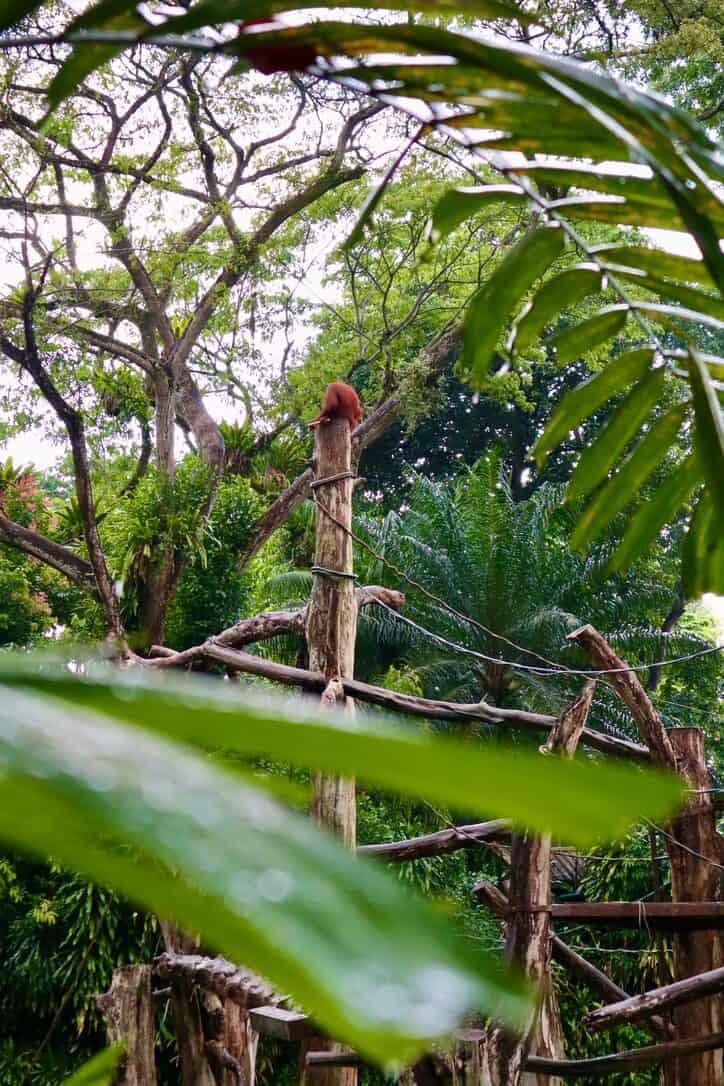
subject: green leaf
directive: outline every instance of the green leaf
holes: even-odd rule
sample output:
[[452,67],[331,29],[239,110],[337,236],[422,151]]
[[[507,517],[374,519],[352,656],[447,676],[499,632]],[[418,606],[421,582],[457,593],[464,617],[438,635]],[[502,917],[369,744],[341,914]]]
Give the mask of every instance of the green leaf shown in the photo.
[[71,1076],[65,1080],[63,1086],[109,1086],[112,1080],[116,1066],[124,1050],[123,1045],[117,1045],[104,1050],[88,1061]]
[[[177,34],[219,23],[253,19],[291,11],[298,10],[299,4],[293,0],[200,0],[188,13],[173,20],[174,29]],[[385,10],[428,12],[436,15],[440,12],[455,12],[486,20],[513,19],[529,24],[534,18],[512,0],[375,0],[374,8]],[[329,8],[328,0],[305,0],[305,8]],[[355,0],[343,0],[334,6],[342,8],[356,6]]]
[[638,286],[680,303],[687,311],[707,315],[718,321],[724,321],[724,302],[721,298],[666,279],[637,270],[623,270],[612,266],[612,271],[617,279],[635,283]]
[[585,449],[569,480],[566,496],[568,502],[574,502],[590,493],[605,479],[620,454],[639,431],[659,401],[666,377],[664,368],[649,372],[629,393],[614,413],[606,426],[593,443]]
[[675,407],[654,423],[647,434],[621,466],[618,472],[602,486],[579,517],[571,537],[571,547],[583,550],[630,501],[637,497],[641,486],[665,457],[680,431],[682,423],[687,413],[687,406],[682,404]]
[[696,599],[705,592],[724,593],[724,521],[717,509],[712,493],[705,490],[701,495],[694,511],[684,544],[682,555],[682,582],[685,599]]
[[[96,664],[84,678],[75,677],[65,668],[48,663],[41,668],[17,658],[0,660],[0,682],[42,690],[75,705],[101,712],[183,741],[254,755],[267,755],[295,765],[359,777],[370,784],[473,813],[511,818],[515,824],[550,832],[581,845],[603,837],[611,839],[625,831],[648,804],[666,806],[672,795],[657,793],[658,781],[619,763],[592,764],[587,758],[571,762],[541,759],[536,752],[519,748],[509,750],[494,744],[475,746],[457,739],[429,736],[365,714],[352,720],[345,713],[321,713],[295,699],[241,697],[238,690],[229,691],[218,681],[166,675],[141,668],[123,672]],[[628,793],[633,779],[642,783]]]
[[692,454],[679,467],[634,514],[628,528],[606,567],[604,572],[611,574],[628,569],[644,552],[654,540],[662,527],[671,521],[680,510],[690,494],[701,480],[701,469],[696,455]]
[[440,198],[433,209],[429,231],[430,242],[436,243],[445,238],[464,221],[492,204],[502,201],[514,204],[527,205],[528,199],[520,189],[513,185],[500,185],[450,189]]
[[690,349],[687,362],[696,422],[695,441],[708,485],[721,514],[724,514],[724,424],[721,411],[706,364],[696,351]]
[[517,352],[524,350],[535,341],[545,326],[565,308],[600,290],[602,278],[600,271],[591,264],[581,264],[566,270],[545,282],[534,297],[529,307],[517,323],[513,345],[513,350]]
[[643,376],[649,370],[654,358],[654,351],[647,347],[622,354],[607,365],[601,372],[567,393],[554,411],[543,433],[535,444],[533,451],[539,470],[543,467],[547,454],[584,420],[609,399]]
[[[260,790],[180,744],[41,694],[5,687],[0,702],[0,755],[3,767],[0,812],[0,837],[13,847],[48,856],[94,880],[109,885],[152,912],[174,917],[182,927],[199,933],[207,946],[262,973],[282,992],[290,992],[323,1027],[380,1063],[405,1062],[455,1025],[466,1011],[481,1007],[521,1026],[528,1007],[527,992],[505,967],[455,935],[451,923],[408,892],[382,866],[358,858],[305,816],[292,814]],[[647,777],[656,809],[675,797],[674,781]],[[201,702],[193,711],[202,723]],[[131,686],[121,692],[136,697]]]
[[494,352],[511,316],[527,290],[550,266],[563,250],[565,239],[562,229],[546,226],[527,233],[500,262],[488,280],[473,297],[467,310],[463,336],[463,350],[459,365],[460,374],[478,386],[488,374]]
[[653,274],[686,283],[697,282],[709,287],[713,286],[713,281],[705,263],[701,260],[693,259],[666,252],[662,250],[640,246],[623,246],[616,244],[608,244],[595,247],[591,251],[592,255],[603,258],[607,264],[620,265],[649,272]]
[[549,337],[546,342],[555,348],[557,362],[562,365],[581,357],[588,351],[612,338],[620,332],[626,324],[630,311],[628,304],[619,304],[604,308],[590,318],[574,326],[563,330]]

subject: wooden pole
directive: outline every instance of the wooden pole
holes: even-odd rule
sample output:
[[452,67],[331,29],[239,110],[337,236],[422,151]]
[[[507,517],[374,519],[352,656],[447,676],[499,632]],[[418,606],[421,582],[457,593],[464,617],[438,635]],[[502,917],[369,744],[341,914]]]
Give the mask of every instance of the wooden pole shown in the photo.
[[109,1044],[124,1043],[125,1051],[120,1060],[113,1079],[114,1086],[154,1086],[157,1082],[154,1049],[155,1029],[151,990],[151,967],[147,965],[131,965],[114,970],[110,990],[96,998],[97,1007],[105,1014],[107,1025],[107,1036]]
[[[641,736],[657,763],[680,773],[689,789],[690,799],[680,814],[662,834],[671,865],[672,898],[675,903],[708,903],[711,910],[724,906],[722,889],[723,839],[717,832],[709,789],[710,785],[702,730],[694,728],[665,729],[662,721],[635,672],[614,670],[609,676],[610,682],[633,716]],[[724,947],[720,922],[706,930],[702,924],[686,929],[678,925],[674,946],[675,979],[679,980],[724,966]],[[724,997],[717,993],[695,1004],[679,1007],[673,1012],[676,1035],[682,1041],[718,1033],[724,1029]],[[667,1067],[666,1086],[720,1086],[724,1081],[724,1059],[721,1051],[706,1051],[676,1059],[673,1071]],[[602,635],[590,625],[573,632],[569,637],[582,645],[596,666],[609,669],[626,668],[626,663],[615,654]]]
[[719,968],[634,996],[591,1012],[584,1017],[583,1022],[591,1030],[609,1029],[624,1022],[632,1021],[649,1015],[660,1009],[677,1006],[724,990],[724,968]]
[[[563,1055],[562,1028],[556,998],[550,982],[551,947],[550,938],[551,877],[551,840],[550,835],[513,834],[510,867],[510,910],[506,936],[506,958],[518,965],[538,989],[539,995],[536,1011],[523,1037],[515,1037],[496,1024],[486,1034],[484,1044],[461,1039],[455,1053],[454,1064],[464,1066],[466,1074],[480,1074],[478,1081],[495,1086],[545,1086],[537,1074],[524,1075],[526,1055],[533,1050],[540,1056],[559,1058]],[[585,683],[581,695],[561,713],[541,750],[545,753],[573,757],[589,713],[596,683],[590,680]],[[556,1085],[555,1080],[546,1079],[546,1084]]]
[[[316,542],[312,589],[307,611],[306,630],[310,670],[322,674],[326,683],[321,698],[323,708],[344,700],[348,712],[354,712],[353,702],[345,696],[341,678],[353,678],[357,619],[357,604],[353,574],[352,519],[351,435],[347,419],[335,419],[316,428],[313,463],[315,482],[313,489],[316,505]],[[314,819],[337,835],[348,848],[356,847],[356,801],[354,780],[315,772],[312,776],[313,797],[311,812]],[[345,1066],[326,1068],[314,1076],[317,1086],[357,1086],[357,1069]],[[337,1047],[322,1039],[313,1039],[305,1046],[334,1051]],[[307,1081],[303,1044],[301,1075],[302,1084]]]
[[[672,899],[676,901],[717,902],[723,918],[715,928],[677,932],[674,941],[674,973],[677,981],[724,966],[724,895],[722,891],[724,856],[723,840],[717,830],[708,790],[711,785],[706,759],[703,730],[695,728],[682,728],[669,731],[678,769],[691,791],[685,808],[668,829],[664,839],[670,862]],[[677,1039],[687,1040],[724,1030],[724,995],[720,992],[695,1003],[678,1006],[673,1013]],[[720,1086],[724,1081],[724,1053],[721,1049],[676,1059],[677,1086]]]

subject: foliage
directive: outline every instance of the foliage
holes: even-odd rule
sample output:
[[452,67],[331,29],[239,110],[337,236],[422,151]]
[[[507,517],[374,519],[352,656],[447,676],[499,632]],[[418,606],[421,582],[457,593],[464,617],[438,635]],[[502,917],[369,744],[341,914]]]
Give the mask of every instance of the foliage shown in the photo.
[[[233,960],[242,958],[296,997],[330,1029],[380,1062],[413,1057],[428,1038],[450,1028],[467,1006],[491,1006],[511,1021],[522,1021],[527,1007],[522,989],[488,957],[461,953],[454,935],[419,905],[403,899],[379,870],[356,861],[347,852],[264,795],[258,787],[184,749],[177,740],[276,756],[338,772],[351,772],[400,790],[422,792],[438,802],[462,802],[479,811],[491,804],[520,823],[548,828],[580,841],[620,828],[642,811],[662,818],[680,792],[674,780],[625,768],[561,762],[441,742],[362,723],[352,734],[343,715],[338,726],[330,715],[305,717],[296,706],[256,708],[214,683],[147,682],[143,676],[115,672],[104,679],[93,667],[81,681],[62,668],[20,668],[16,661],[3,669],[3,681],[16,687],[3,704],[3,747],[10,771],[3,787],[14,817],[4,820],[2,835],[25,849],[49,850],[93,878],[108,881],[143,904],[198,931]],[[394,978],[396,1013],[379,995]],[[518,794],[510,787],[512,779],[529,782]],[[219,827],[234,823],[236,833],[219,835]],[[349,975],[356,977],[353,991],[340,982]],[[430,969],[442,980],[431,986]],[[38,697],[33,690],[61,696]]]

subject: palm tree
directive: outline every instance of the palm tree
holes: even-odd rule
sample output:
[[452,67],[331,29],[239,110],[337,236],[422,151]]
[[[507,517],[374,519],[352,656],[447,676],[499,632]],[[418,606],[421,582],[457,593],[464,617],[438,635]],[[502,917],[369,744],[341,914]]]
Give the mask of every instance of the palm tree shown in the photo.
[[[496,704],[516,704],[556,710],[580,685],[580,677],[523,670],[527,667],[588,667],[565,636],[578,625],[592,621],[633,661],[643,663],[703,646],[701,639],[684,631],[662,636],[659,626],[671,603],[676,556],[616,579],[601,577],[602,555],[586,557],[572,552],[566,541],[572,517],[562,503],[562,487],[543,484],[527,500],[515,502],[498,456],[490,453],[451,482],[415,476],[408,507],[381,520],[368,519],[364,525],[370,543],[383,562],[357,549],[357,571],[365,579],[405,588],[408,598],[403,618],[373,608],[361,620],[358,659],[375,660],[379,671],[386,661],[403,658],[415,670],[427,695],[438,697],[488,700]],[[409,579],[404,584],[389,563]],[[481,656],[465,654],[456,645]],[[604,688],[601,697],[610,709]]]

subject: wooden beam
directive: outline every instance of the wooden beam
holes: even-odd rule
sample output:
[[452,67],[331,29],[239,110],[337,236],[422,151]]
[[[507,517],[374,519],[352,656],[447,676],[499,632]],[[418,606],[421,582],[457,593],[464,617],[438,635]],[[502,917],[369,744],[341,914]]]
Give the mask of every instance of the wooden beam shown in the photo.
[[[524,1069],[548,1076],[575,1077],[583,1075],[607,1076],[614,1073],[648,1067],[685,1055],[724,1048],[724,1031],[704,1037],[685,1041],[673,1041],[593,1058],[566,1060],[550,1059],[545,1057],[529,1056],[525,1059]],[[306,1056],[309,1066],[365,1066],[365,1061],[356,1053],[332,1053],[311,1052]],[[461,1037],[469,1046],[476,1042],[484,1044],[485,1031],[466,1030],[459,1033]],[[438,1077],[436,1081],[453,1083],[452,1071],[447,1078]]]
[[526,1063],[526,1069],[564,1077],[575,1077],[583,1075],[597,1075],[604,1076],[619,1072],[654,1066],[668,1061],[697,1053],[714,1051],[724,1048],[724,1031],[695,1039],[680,1041],[672,1041],[600,1057],[585,1059],[559,1061],[530,1056]]
[[292,1042],[303,1040],[319,1035],[319,1027],[315,1026],[305,1014],[276,1006],[264,1006],[250,1009],[249,1016],[252,1026],[258,1033],[281,1040]]
[[500,819],[486,822],[452,827],[426,835],[400,841],[369,844],[357,847],[357,853],[392,862],[401,862],[442,855],[463,849],[473,848],[488,841],[506,839],[510,836],[510,824],[508,820]]
[[[629,994],[608,976],[567,944],[555,934],[551,934],[551,948],[553,958],[585,982],[608,1004],[630,998]],[[509,904],[507,897],[490,882],[480,882],[474,888],[474,895],[501,919],[505,917]],[[657,1016],[653,1016],[644,1028],[650,1027],[658,1036],[671,1037],[671,1031],[667,1024]]]
[[[468,704],[443,701],[404,694],[343,676],[341,682],[345,696],[384,708],[389,711],[428,719],[466,723],[473,721],[521,730],[550,732],[557,720],[553,716],[513,709],[500,708],[484,702]],[[322,694],[327,684],[321,673],[274,662],[265,658],[217,644],[211,640],[184,652],[183,657],[186,664],[197,658],[213,660],[233,670],[262,677],[274,682]],[[581,744],[601,752],[645,763],[650,761],[650,754],[645,746],[584,728],[581,737]],[[158,666],[159,660],[141,661],[148,666]]]
[[638,928],[659,927],[673,930],[712,929],[724,928],[724,901],[689,902],[577,902],[555,903],[551,905],[552,920],[564,920],[593,925],[612,925],[627,928]]
[[621,699],[628,708],[637,726],[642,739],[651,752],[655,762],[667,768],[676,769],[676,761],[673,749],[663,722],[634,671],[627,671],[627,663],[616,654],[603,636],[591,625],[586,625],[569,634],[567,639],[574,641],[582,646],[596,666],[611,672],[607,677]]
[[629,998],[591,1012],[584,1017],[583,1024],[593,1031],[611,1028],[623,1022],[633,1021],[664,1008],[671,1008],[724,990],[724,968],[718,968],[693,977],[686,978]]

